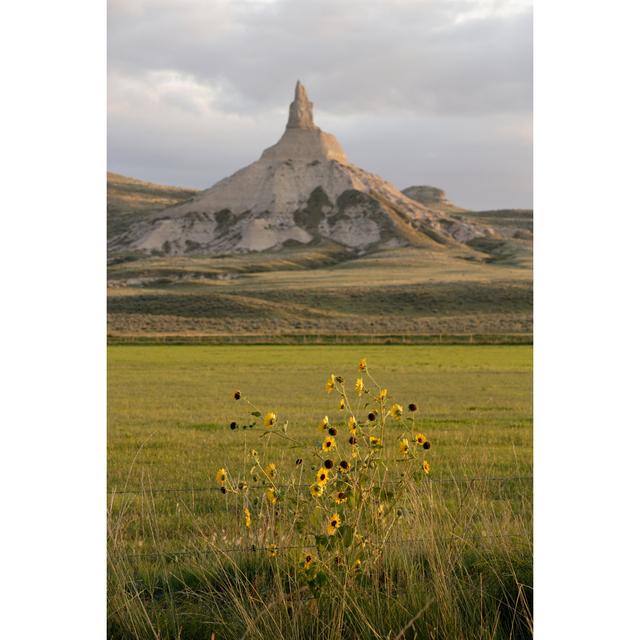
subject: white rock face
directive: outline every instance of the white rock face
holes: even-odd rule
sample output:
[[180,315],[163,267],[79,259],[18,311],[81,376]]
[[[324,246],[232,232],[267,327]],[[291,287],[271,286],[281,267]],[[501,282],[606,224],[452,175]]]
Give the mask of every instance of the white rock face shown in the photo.
[[349,163],[337,138],[314,125],[313,107],[302,84],[298,81],[285,132],[277,143],[263,152],[260,159],[207,189],[191,200],[150,216],[113,241],[111,248],[117,250],[131,249],[177,255],[188,253],[210,254],[278,249],[287,241],[306,244],[316,240],[330,240],[359,251],[408,244],[426,246],[462,242],[491,233],[487,228],[460,221],[426,207],[402,194],[394,185]]

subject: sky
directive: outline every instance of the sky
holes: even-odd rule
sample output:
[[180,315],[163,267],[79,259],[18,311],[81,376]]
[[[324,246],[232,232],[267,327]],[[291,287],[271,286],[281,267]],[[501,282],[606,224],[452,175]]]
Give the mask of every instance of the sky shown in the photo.
[[145,180],[178,186],[206,188],[255,160],[283,134],[296,80],[302,80],[314,105],[315,124],[337,136],[351,162],[390,181],[401,189],[411,185],[431,185],[444,189],[452,202],[470,209],[533,207],[532,93],[533,27],[531,2],[483,0],[108,0],[108,170]]

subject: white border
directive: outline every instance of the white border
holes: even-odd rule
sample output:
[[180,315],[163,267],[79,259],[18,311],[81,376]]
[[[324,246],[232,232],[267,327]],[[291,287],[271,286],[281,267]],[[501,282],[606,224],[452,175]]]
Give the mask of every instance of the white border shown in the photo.
[[639,452],[637,396],[637,261],[640,232],[638,203],[638,121],[640,110],[638,87],[638,4],[631,2],[539,2],[535,5],[534,40],[535,301],[534,308],[535,558],[535,625],[537,638],[631,638],[639,633],[636,612],[638,570],[637,479],[635,469]]
[[[5,87],[0,135],[3,161],[2,242],[3,439],[0,467],[5,513],[0,540],[4,554],[3,637],[93,638],[105,635],[105,182],[105,4],[79,1],[4,3],[0,20],[0,49]],[[638,411],[635,405],[638,360],[637,333],[638,177],[638,10],[635,2],[538,2],[535,8],[535,199],[536,237],[535,302],[535,542],[535,617],[537,638],[624,638],[636,634],[637,504]]]
[[106,436],[105,316],[106,26],[105,3],[76,0],[59,2],[29,1],[2,4],[0,20],[0,55],[3,87],[1,129],[2,163],[2,300],[1,325],[3,382],[1,483],[4,503],[0,542],[3,555],[2,637],[10,638],[38,637],[75,639],[99,638],[106,636],[106,561],[105,506]]

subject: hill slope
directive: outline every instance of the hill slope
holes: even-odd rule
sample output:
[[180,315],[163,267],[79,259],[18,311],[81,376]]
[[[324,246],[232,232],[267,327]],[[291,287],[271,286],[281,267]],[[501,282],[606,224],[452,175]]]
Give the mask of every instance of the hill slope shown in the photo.
[[[342,245],[328,241],[316,246],[285,247],[273,252],[251,252],[225,256],[112,254],[108,270],[109,284],[108,312],[109,334],[115,336],[234,336],[241,341],[257,334],[344,334],[366,336],[384,334],[420,335],[429,334],[529,334],[532,326],[531,240],[512,238],[479,239],[475,250],[461,245],[437,250],[403,247],[358,256]],[[128,179],[138,193],[123,204],[109,202],[110,229],[117,220],[125,227],[154,209],[157,197],[192,197],[196,192],[170,188]],[[489,220],[492,226],[530,233],[533,212],[528,211],[455,213]],[[123,182],[110,174],[108,181]],[[109,199],[117,190],[108,189]]]
[[120,234],[126,233],[134,224],[145,218],[145,213],[152,213],[173,205],[184,202],[194,196],[197,190],[154,184],[108,171],[107,176],[107,225],[108,241]]
[[192,189],[154,184],[108,171],[107,176],[107,191],[108,213],[122,213],[139,211],[160,209],[180,203],[194,196],[199,191]]

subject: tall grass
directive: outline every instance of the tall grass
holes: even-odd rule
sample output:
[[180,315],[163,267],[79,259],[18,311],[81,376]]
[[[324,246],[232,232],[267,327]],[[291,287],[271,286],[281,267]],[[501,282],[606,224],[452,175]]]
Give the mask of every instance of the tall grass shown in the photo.
[[[531,487],[528,479],[505,482],[457,481],[452,478],[447,482],[430,482],[409,491],[406,514],[378,560],[355,581],[345,582],[340,572],[328,571],[330,586],[314,595],[303,578],[300,560],[303,549],[295,548],[302,542],[289,536],[273,559],[266,548],[247,545],[240,530],[233,525],[238,507],[230,502],[221,513],[216,537],[207,528],[192,538],[185,554],[175,555],[162,544],[156,497],[150,490],[109,519],[109,635],[113,638],[210,638],[214,632],[216,638],[297,639],[326,638],[392,638],[477,639],[527,638],[532,636]],[[125,539],[131,508],[143,516],[145,538],[151,542],[137,553]],[[325,560],[331,569],[332,557]],[[196,517],[186,511],[184,517]]]

